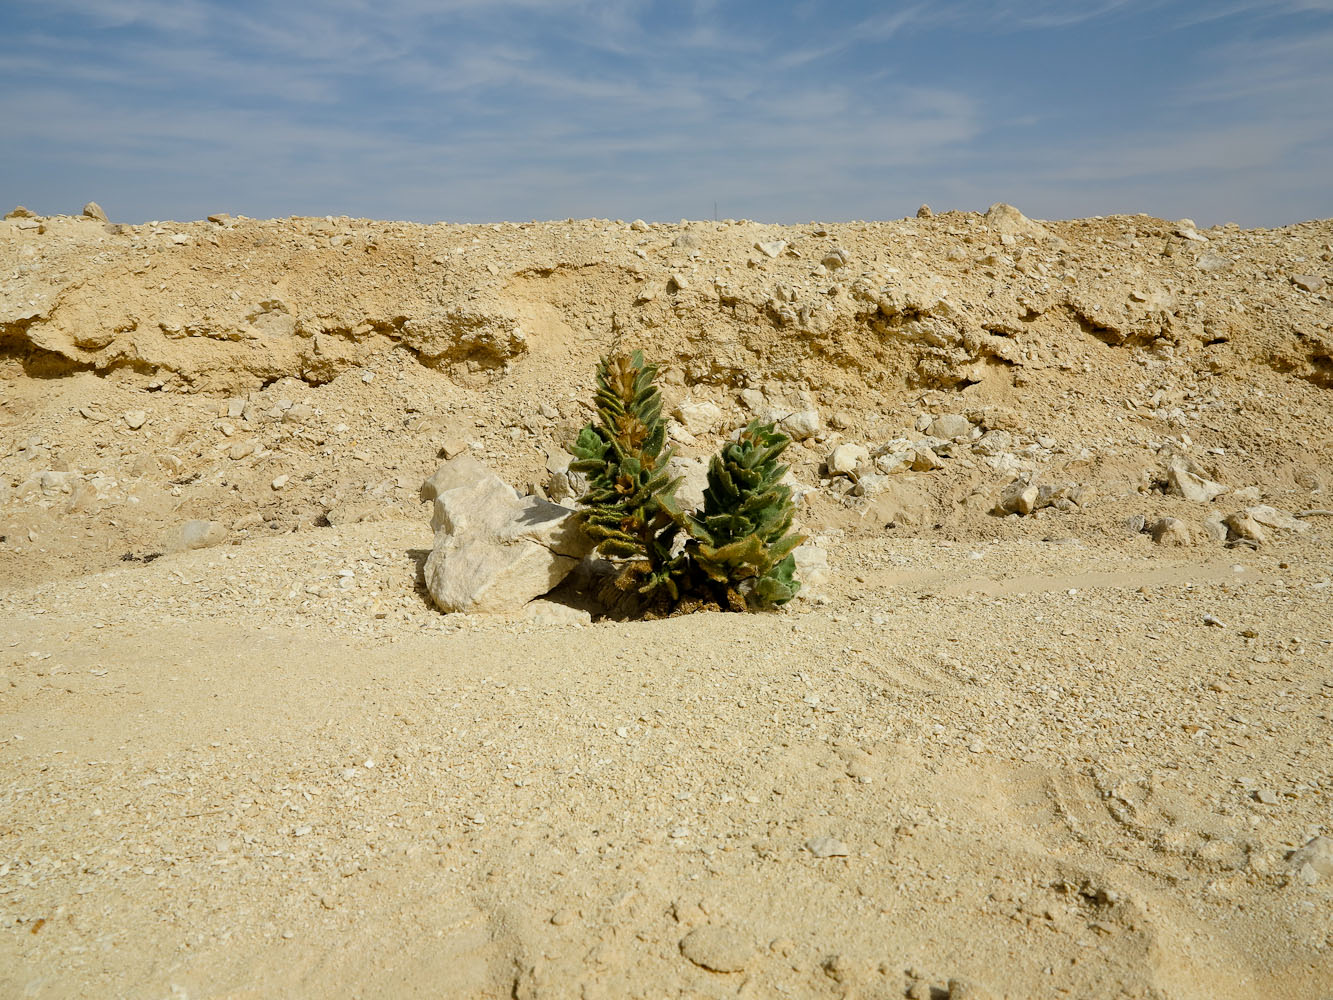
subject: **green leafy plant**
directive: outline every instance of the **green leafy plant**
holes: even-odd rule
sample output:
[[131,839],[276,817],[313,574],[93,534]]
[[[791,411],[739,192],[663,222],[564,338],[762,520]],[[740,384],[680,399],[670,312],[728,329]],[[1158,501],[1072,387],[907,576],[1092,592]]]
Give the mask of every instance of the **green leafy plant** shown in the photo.
[[795,561],[792,551],[806,539],[790,530],[794,514],[790,488],[780,482],[788,468],[777,460],[791,440],[771,425],[754,421],[741,432],[736,441],[727,443],[711,461],[702,512],[690,517],[688,529],[694,538],[688,547],[700,572],[721,594],[724,604],[736,610],[779,606],[791,600],[801,587],[794,577]]
[[586,530],[597,541],[600,554],[624,560],[614,586],[623,593],[636,595],[643,608],[680,601],[691,566],[680,539],[688,520],[675,503],[674,493],[680,481],[665,472],[673,451],[664,448],[666,429],[661,415],[662,397],[653,383],[658,368],[645,364],[641,351],[602,359],[597,372],[597,421],[583,428],[571,450],[576,459],[570,469],[588,475],[589,487],[579,501],[587,511]]

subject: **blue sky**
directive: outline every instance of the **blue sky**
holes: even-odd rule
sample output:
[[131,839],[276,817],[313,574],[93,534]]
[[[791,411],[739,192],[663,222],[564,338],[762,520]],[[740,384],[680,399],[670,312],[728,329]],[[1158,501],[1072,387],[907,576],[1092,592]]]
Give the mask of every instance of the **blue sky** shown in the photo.
[[902,217],[926,201],[936,209],[979,209],[1003,199],[1042,219],[1142,211],[1168,217],[1269,226],[1333,215],[1333,0],[938,0],[930,2],[655,0],[0,0],[0,199],[45,213],[77,212],[88,198],[100,201],[114,220],[193,219],[218,210],[257,217],[333,214],[436,222],[593,216],[671,220],[720,216],[782,222]]

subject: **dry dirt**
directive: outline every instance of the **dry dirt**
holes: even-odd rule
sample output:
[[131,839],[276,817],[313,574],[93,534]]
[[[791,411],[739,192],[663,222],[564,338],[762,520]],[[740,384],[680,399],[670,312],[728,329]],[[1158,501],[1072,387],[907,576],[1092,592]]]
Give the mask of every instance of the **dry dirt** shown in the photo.
[[[91,219],[14,217],[0,222],[0,997],[556,997],[1333,998],[1333,857],[1299,851],[1333,824],[1333,221],[1256,232],[1135,216],[1039,223],[996,211],[884,222],[784,227],[741,222],[416,225],[341,218],[109,225]],[[781,613],[581,624],[438,613],[420,586],[430,533],[417,488],[448,450],[467,449],[522,489],[545,489],[548,462],[585,419],[597,357],[634,346],[661,362],[668,403],[715,402],[723,419],[698,435],[672,427],[683,455],[705,456],[750,416],[817,409],[824,427],[790,449],[803,529],[828,552],[829,573]],[[822,466],[834,445],[913,440],[940,414],[967,419],[932,470],[830,477]],[[1061,489],[1052,507],[1001,517],[994,505],[1017,477]],[[1210,503],[1169,495],[1163,484],[1172,458],[1229,490]],[[1219,527],[1220,518],[1262,504],[1285,514],[1255,542]],[[1177,517],[1176,547],[1126,523]],[[209,548],[186,548],[182,526],[210,520]]]

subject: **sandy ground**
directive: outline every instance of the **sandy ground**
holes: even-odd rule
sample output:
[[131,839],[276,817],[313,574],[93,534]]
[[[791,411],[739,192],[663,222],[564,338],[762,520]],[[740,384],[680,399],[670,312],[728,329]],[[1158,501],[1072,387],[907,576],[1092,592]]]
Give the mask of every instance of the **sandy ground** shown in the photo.
[[[1324,359],[1333,304],[1317,283],[1333,224],[1274,232],[1208,231],[1139,218],[1054,223],[1016,237],[996,221],[960,215],[876,227],[617,226],[604,220],[500,229],[319,221],[169,224],[119,231],[61,218],[0,234],[0,997],[54,998],[478,997],[1217,998],[1333,998],[1333,869],[1301,848],[1333,833],[1333,515],[1333,409]],[[544,489],[548,458],[583,420],[596,355],[633,335],[665,359],[667,400],[710,399],[725,415],[715,431],[673,434],[686,456],[702,456],[759,405],[815,407],[826,427],[790,450],[796,477],[813,488],[798,517],[829,555],[830,576],[780,613],[565,625],[435,611],[420,583],[431,536],[416,488],[454,441],[520,486]],[[778,235],[797,249],[834,242],[914,289],[943,272],[963,291],[930,307],[833,294],[829,319],[795,316],[812,267],[849,290],[842,264],[752,247]],[[970,427],[936,470],[887,474],[871,496],[822,468],[838,442],[876,444],[943,414],[965,415]],[[391,285],[444,269],[445,285],[404,307],[485,301],[427,333],[392,316]],[[992,513],[1005,487],[1023,475],[1080,486],[1079,500],[1021,517]],[[1307,516],[1253,544],[1208,533],[1219,518],[1258,502]],[[1208,504],[1164,493],[1163,467],[1183,455],[1229,492]],[[723,271],[732,245],[731,289],[706,301],[681,261]],[[1180,518],[1191,544],[1161,546],[1125,519]],[[181,524],[202,517],[218,523],[219,545],[184,549]],[[1045,281],[1086,299],[1020,306]],[[247,280],[278,288],[286,304],[254,311]],[[624,282],[578,261],[620,255]],[[1197,263],[1223,251],[1237,262],[1220,278]],[[1124,300],[1125,325],[1089,325]],[[259,275],[214,287],[245,262]],[[1167,289],[1176,312],[1139,300]],[[875,366],[846,360],[875,343]]]

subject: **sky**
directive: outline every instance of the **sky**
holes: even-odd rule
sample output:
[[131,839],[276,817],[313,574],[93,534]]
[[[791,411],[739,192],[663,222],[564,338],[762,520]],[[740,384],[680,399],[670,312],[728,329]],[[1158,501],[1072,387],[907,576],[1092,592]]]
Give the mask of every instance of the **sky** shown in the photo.
[[901,218],[928,202],[937,212],[1010,202],[1035,219],[1141,212],[1208,225],[1276,226],[1333,215],[1333,0],[917,0],[913,2],[722,0],[0,0],[0,212],[19,202],[40,214],[77,213],[92,198],[116,221],[189,220],[220,211],[263,218],[298,215],[465,222],[591,217],[658,220],[740,218],[786,223]]

